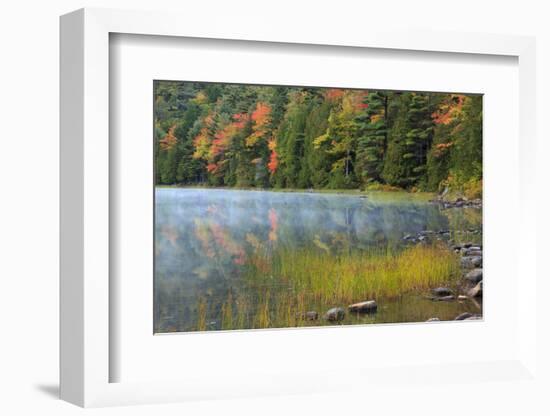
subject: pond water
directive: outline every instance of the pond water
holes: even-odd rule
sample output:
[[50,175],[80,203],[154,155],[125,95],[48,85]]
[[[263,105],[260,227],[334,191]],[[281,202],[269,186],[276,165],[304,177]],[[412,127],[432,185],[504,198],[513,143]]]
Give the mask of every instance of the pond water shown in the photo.
[[[155,193],[155,245],[154,318],[155,332],[179,332],[196,330],[201,306],[204,301],[203,318],[206,326],[201,329],[222,329],[222,305],[229,292],[238,294],[249,257],[259,250],[271,250],[278,247],[297,249],[306,247],[328,255],[353,250],[368,250],[381,247],[399,251],[406,243],[405,235],[416,235],[422,231],[448,232],[455,241],[481,242],[481,210],[474,208],[441,209],[437,204],[429,203],[427,196],[399,193],[341,194],[327,193],[255,191],[188,188],[156,188]],[[377,314],[368,315],[347,315],[343,323],[419,322],[435,316],[443,320],[451,319],[465,311],[480,313],[481,307],[477,301],[436,302],[426,299],[423,293],[409,293],[405,296],[390,300],[377,299],[379,306]],[[331,323],[319,320],[303,323],[303,325],[322,325]],[[327,305],[308,305],[324,312]]]

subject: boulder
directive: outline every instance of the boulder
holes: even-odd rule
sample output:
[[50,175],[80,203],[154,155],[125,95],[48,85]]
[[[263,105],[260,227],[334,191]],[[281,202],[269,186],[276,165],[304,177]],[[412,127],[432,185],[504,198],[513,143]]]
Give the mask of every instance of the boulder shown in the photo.
[[325,315],[325,319],[329,321],[340,321],[344,319],[346,313],[344,308],[340,307],[336,307],[328,310]]
[[464,320],[469,318],[475,315],[469,312],[465,312],[463,313],[462,313],[455,318],[455,320]]
[[369,301],[365,301],[353,304],[348,306],[349,311],[352,312],[370,313],[378,311],[377,310],[377,304],[375,300],[367,300]]
[[305,313],[305,319],[308,320],[313,321],[318,319],[318,313],[315,311],[309,311]]
[[468,249],[467,249],[462,252],[463,256],[472,256],[481,257],[482,255],[482,251],[478,249],[470,248]]
[[482,263],[482,257],[480,256],[466,256],[461,258],[461,266],[465,268],[472,268],[481,267]]
[[451,289],[444,287],[440,287],[432,289],[432,293],[436,296],[440,297],[452,295],[452,293]]
[[475,286],[468,291],[467,295],[473,298],[476,297],[481,297],[482,295],[482,281],[479,281],[476,286]]
[[479,268],[474,268],[474,269],[468,272],[463,278],[473,285],[477,285],[482,279],[483,275],[483,269]]

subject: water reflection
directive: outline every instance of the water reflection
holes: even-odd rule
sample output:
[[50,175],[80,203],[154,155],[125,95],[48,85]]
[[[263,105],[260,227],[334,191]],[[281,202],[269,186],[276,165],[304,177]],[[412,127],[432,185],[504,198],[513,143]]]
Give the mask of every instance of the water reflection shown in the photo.
[[[158,188],[156,192],[155,221],[155,331],[187,331],[196,320],[197,302],[199,298],[223,299],[230,288],[238,287],[242,269],[249,255],[256,252],[270,250],[279,245],[290,247],[312,246],[328,254],[344,250],[389,247],[397,249],[404,244],[403,235],[427,231],[479,229],[481,222],[481,211],[474,209],[459,209],[441,210],[439,206],[411,198],[402,199],[372,196],[366,199],[353,195],[200,189]],[[219,306],[210,311],[208,319],[215,321],[221,307],[221,300]],[[407,308],[396,306],[402,314]],[[375,318],[384,321],[384,313]]]

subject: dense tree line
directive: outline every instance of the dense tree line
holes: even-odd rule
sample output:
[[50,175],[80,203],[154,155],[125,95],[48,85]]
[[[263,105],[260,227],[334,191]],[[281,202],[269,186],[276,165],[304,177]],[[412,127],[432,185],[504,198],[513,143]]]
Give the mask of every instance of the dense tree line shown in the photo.
[[156,184],[200,185],[236,187],[342,189],[392,186],[401,188],[440,191],[446,187],[478,195],[481,191],[482,165],[482,96],[475,95],[342,89],[260,86],[161,81],[154,82],[155,151]]

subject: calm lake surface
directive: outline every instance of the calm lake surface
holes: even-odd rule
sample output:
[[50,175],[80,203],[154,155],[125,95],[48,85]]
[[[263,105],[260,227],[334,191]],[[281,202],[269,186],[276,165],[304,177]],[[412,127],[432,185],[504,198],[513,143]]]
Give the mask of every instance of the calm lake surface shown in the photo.
[[[208,306],[205,311],[207,330],[221,329],[221,305],[229,292],[238,293],[242,284],[243,271],[248,257],[257,250],[276,247],[299,248],[307,247],[329,255],[347,250],[368,250],[378,246],[398,250],[406,244],[403,238],[406,234],[415,235],[423,231],[449,231],[455,242],[481,242],[481,210],[474,208],[441,209],[438,205],[427,202],[429,197],[400,193],[371,193],[366,197],[355,194],[310,193],[182,188],[157,188],[155,192],[155,281],[154,318],[155,332],[178,332],[194,330],[197,320],[199,299],[206,299]],[[475,301],[436,302],[426,299],[425,294],[418,293],[391,300],[377,299],[379,306],[376,315],[349,315],[342,323],[422,322],[435,315],[443,320],[451,319],[463,312],[481,313],[481,306]],[[329,305],[307,305],[323,314]],[[320,320],[306,324],[315,326],[329,324]],[[274,288],[279,283],[272,281]]]

